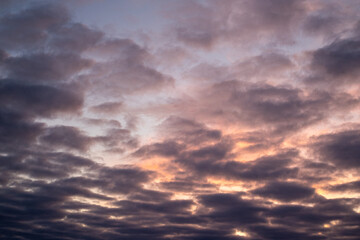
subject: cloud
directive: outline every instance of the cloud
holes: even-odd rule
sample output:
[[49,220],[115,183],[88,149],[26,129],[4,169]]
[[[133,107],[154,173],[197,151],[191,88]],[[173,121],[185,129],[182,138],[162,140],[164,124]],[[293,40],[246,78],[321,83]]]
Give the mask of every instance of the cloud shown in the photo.
[[[323,87],[332,86],[350,86],[357,83],[359,55],[359,29],[358,16],[353,15],[352,11],[348,11],[346,18],[347,24],[341,24],[343,29],[344,25],[347,26],[347,30],[341,30],[344,32],[338,34],[325,45],[318,48],[311,52],[311,55],[309,76],[304,79],[306,84],[319,85]],[[339,6],[340,11],[347,11],[340,7]],[[331,24],[331,20],[326,22]],[[338,24],[340,21],[336,20]],[[341,17],[337,16],[336,19]]]
[[156,143],[149,145],[142,146],[142,147],[137,150],[134,154],[135,156],[142,157],[149,157],[158,155],[167,157],[176,156],[180,153],[180,151],[184,149],[184,146],[173,141],[165,141],[167,142],[160,143]]
[[43,124],[34,122],[35,121],[30,120],[26,114],[23,114],[2,108],[0,112],[0,131],[1,133],[0,140],[2,147],[0,147],[3,151],[10,151],[17,148],[21,146],[25,148],[35,140],[37,136],[41,134],[44,126]]
[[36,84],[29,84],[8,79],[2,79],[0,83],[0,92],[1,106],[4,108],[10,108],[14,111],[19,111],[31,115],[36,116],[49,117],[57,113],[73,113],[79,111],[83,105],[83,100],[82,93],[71,90],[70,91],[68,86],[61,87]]
[[263,42],[260,40],[269,38],[284,42],[291,42],[291,32],[304,17],[306,12],[305,6],[301,0],[287,1],[278,0],[274,1],[263,0],[255,1],[227,1],[225,4],[218,1],[207,1],[205,4],[194,1],[190,1],[176,6],[177,13],[169,10],[169,16],[173,19],[174,23],[172,27],[177,39],[191,46],[209,48],[218,43],[223,41],[238,42],[245,44],[250,41]]
[[133,136],[130,130],[122,128],[111,128],[109,129],[108,129],[105,135],[93,137],[93,140],[103,144],[107,149],[109,151],[123,151],[126,149],[132,149],[138,147],[139,142],[136,136]]
[[340,82],[341,83],[356,83],[357,79],[360,55],[359,52],[360,41],[359,41],[358,37],[351,38],[338,40],[322,48],[315,51],[313,55],[312,63],[312,67],[315,71],[319,72],[319,76],[313,79],[312,82],[319,83],[323,82],[336,83]]
[[340,114],[346,114],[358,104],[358,99],[354,96],[347,93],[311,89],[307,90],[287,85],[283,85],[260,83],[251,83],[233,80],[213,84],[201,90],[201,94],[197,104],[191,111],[195,111],[198,118],[208,121],[233,126],[241,126],[251,132],[261,131],[264,141],[267,135],[263,133],[269,133],[270,142],[278,142],[275,138],[284,137],[318,123],[333,115]]
[[[4,219],[1,224],[2,236],[21,236],[28,239],[37,238],[41,239],[50,238],[56,239],[60,235],[72,239],[80,237],[97,239],[101,238],[112,239],[119,238],[122,234],[116,234],[112,236],[103,236],[100,231],[94,231],[102,227],[115,229],[116,220],[109,219],[109,215],[125,214],[124,209],[120,206],[107,213],[105,208],[98,205],[98,200],[109,203],[115,199],[103,193],[111,194],[118,193],[131,194],[133,199],[135,195],[142,196],[142,200],[149,199],[155,200],[157,204],[132,201],[126,206],[137,204],[139,208],[143,207],[144,211],[157,212],[167,211],[176,207],[181,211],[182,201],[167,201],[169,194],[163,194],[164,197],[157,198],[153,196],[162,196],[154,191],[143,190],[141,184],[149,180],[148,173],[132,168],[108,168],[97,164],[90,160],[68,154],[58,154],[48,153],[36,156],[35,153],[28,156],[13,158],[1,157],[2,167],[5,172],[16,173],[9,180],[13,187],[0,188],[1,200],[0,214]],[[130,231],[131,220],[120,227],[118,223],[116,228]],[[94,228],[90,232],[81,227],[80,223]],[[73,174],[77,175],[85,170],[88,174],[81,177],[70,176]],[[29,174],[31,178],[21,178],[25,174]],[[52,179],[51,183],[40,179]],[[129,212],[129,217],[138,214]],[[102,220],[96,224],[95,219]],[[188,206],[185,200],[183,206]],[[62,230],[56,230],[60,225]],[[86,199],[85,203],[80,199]],[[165,202],[161,206],[160,201]],[[138,226],[138,229],[146,229]],[[64,218],[68,220],[62,222]],[[28,228],[23,229],[24,225]]]
[[[174,158],[172,162],[187,169],[187,173],[197,177],[218,177],[235,180],[254,181],[265,181],[281,179],[294,179],[298,176],[299,168],[290,166],[297,157],[297,151],[284,151],[274,155],[264,156],[254,160],[245,162],[233,160],[236,155],[233,151],[233,143],[229,140],[225,138],[219,139],[217,143],[205,145],[195,149],[191,146],[179,145],[173,142],[158,143],[141,148],[135,153],[135,156],[145,157],[151,154]],[[172,150],[168,145],[181,147]],[[177,181],[170,183],[166,185],[177,185]],[[190,186],[194,185],[185,181],[180,181]],[[152,153],[148,151],[152,149]],[[169,153],[163,151],[171,151]],[[156,147],[161,149],[156,149]]]
[[98,126],[99,125],[107,126],[117,128],[121,128],[122,125],[121,124],[119,121],[112,119],[107,120],[109,119],[90,118],[84,118],[83,120],[86,124]]
[[68,52],[66,53],[77,52],[81,53],[91,48],[96,44],[102,40],[104,36],[103,32],[93,29],[92,29],[85,25],[78,23],[67,23],[55,29],[51,29],[50,32],[51,33],[49,41],[51,48],[61,53]]
[[165,182],[161,182],[161,187],[165,189],[177,192],[205,192],[211,190],[209,191],[216,189],[216,185],[215,185],[208,183],[204,183],[201,181],[197,181],[187,176],[186,178],[182,179],[180,178]]
[[175,116],[169,116],[161,125],[161,129],[165,129],[164,134],[169,134],[178,140],[189,143],[194,142],[198,143],[205,142],[213,140],[217,140],[221,138],[222,134],[221,131],[217,130],[208,129],[205,125],[193,120]]
[[303,227],[305,228],[310,227],[303,223],[307,222],[312,224],[317,227],[321,228],[322,225],[334,220],[338,219],[338,218],[327,213],[326,211],[324,212],[319,211],[316,207],[314,208],[298,205],[283,205],[272,208],[267,213],[268,217],[276,216],[276,220],[275,220],[274,224],[280,224],[285,226],[301,228]]
[[71,149],[85,150],[89,147],[92,142],[91,138],[85,135],[80,131],[74,127],[66,126],[58,126],[50,128],[49,128],[45,130],[44,134],[40,139],[43,144],[47,144],[59,147],[65,147]]
[[274,135],[282,136],[318,122],[326,116],[327,111],[333,103],[333,98],[329,93],[316,91],[309,93],[305,93],[300,89],[287,86],[263,84],[249,84],[244,82],[234,81],[226,81],[220,83],[214,84],[209,88],[205,90],[203,96],[204,105],[199,110],[205,117],[218,119],[222,122],[229,124],[239,123],[254,129],[264,129],[272,133],[272,138]]
[[[357,82],[359,26],[356,0],[340,4],[326,1],[286,0],[222,1],[210,0],[165,3],[142,3],[148,11],[146,16],[134,11],[137,20],[126,32],[120,29],[130,20],[122,18],[111,31],[102,25],[106,20],[95,2],[78,5],[66,1],[68,9],[60,4],[46,1],[41,3],[18,1],[0,2],[0,90],[0,239],[69,239],[109,240],[154,239],[202,240],[341,239],[358,239],[359,207],[357,170],[359,166],[360,135],[357,110],[359,102]],[[152,18],[156,8],[157,19],[169,21],[152,27],[157,31],[148,32],[146,19]],[[96,17],[96,28],[85,23],[90,15]],[[127,11],[130,2],[120,6]],[[102,6],[114,6],[105,1]],[[106,11],[107,17],[111,18],[111,11]],[[146,29],[138,29],[145,22]]]
[[287,201],[302,200],[302,199],[311,197],[315,192],[313,188],[308,187],[294,182],[271,182],[263,187],[253,190],[252,193],[265,197],[271,198],[283,201]]
[[91,61],[74,54],[61,54],[57,55],[45,54],[34,54],[18,57],[7,57],[3,64],[5,70],[8,74],[8,78],[17,79],[24,81],[38,82],[57,81],[68,81],[75,75],[79,72],[91,66]]
[[360,181],[351,181],[353,182],[348,182],[346,183],[333,185],[328,188],[329,190],[337,192],[358,192],[360,188]]
[[285,153],[281,153],[277,155],[269,156],[265,156],[253,161],[243,164],[244,169],[240,170],[239,177],[248,180],[267,180],[285,178],[283,179],[290,178],[295,178],[298,172],[298,168],[288,166],[292,163],[292,159],[296,157],[296,153],[290,151]]
[[116,114],[120,112],[118,111],[121,111],[123,107],[123,103],[121,102],[106,102],[92,107],[91,110],[98,113],[112,114]]
[[267,239],[272,240],[284,238],[282,239],[292,239],[296,240],[307,239],[326,239],[322,236],[316,236],[309,234],[301,232],[299,232],[295,230],[289,230],[285,228],[281,227],[260,226],[255,226],[250,228],[253,232],[257,232],[255,233],[262,238],[259,239]]
[[256,223],[262,223],[266,221],[261,217],[260,213],[266,209],[250,201],[244,200],[240,198],[234,194],[211,194],[209,195],[204,195],[200,196],[200,200],[201,204],[208,208],[212,209],[209,213],[205,214],[205,217],[210,219],[217,223],[226,223],[235,224],[248,225]]
[[93,67],[86,77],[98,90],[106,91],[105,93],[117,96],[119,93],[124,94],[129,94],[133,93],[159,89],[164,87],[168,87],[174,85],[174,80],[172,77],[160,72],[149,64],[150,53],[130,39],[120,39],[112,40],[110,39],[93,46],[93,48],[89,50],[89,54],[93,55],[100,59],[102,58],[106,61],[98,61]]
[[324,162],[330,162],[341,168],[356,168],[360,166],[359,155],[360,138],[359,137],[359,130],[353,129],[354,130],[340,131],[335,133],[327,134],[319,136],[313,146],[315,151],[319,154],[317,154]]
[[63,6],[55,4],[44,4],[40,5],[34,5],[14,13],[6,14],[0,17],[0,35],[1,33],[0,42],[1,46],[6,49],[15,50],[31,49],[31,50],[42,47],[46,40],[48,34],[47,31],[59,25],[65,24],[69,19],[70,17],[67,11]]
[[77,156],[72,155],[63,153],[46,153],[28,154],[19,152],[21,153],[12,153],[7,156],[3,156],[1,160],[3,163],[2,169],[10,174],[16,174],[13,176],[10,175],[8,181],[12,179],[16,179],[16,175],[27,175],[33,178],[48,179],[57,179],[61,178],[66,177],[82,168],[92,167],[94,164],[91,160]]

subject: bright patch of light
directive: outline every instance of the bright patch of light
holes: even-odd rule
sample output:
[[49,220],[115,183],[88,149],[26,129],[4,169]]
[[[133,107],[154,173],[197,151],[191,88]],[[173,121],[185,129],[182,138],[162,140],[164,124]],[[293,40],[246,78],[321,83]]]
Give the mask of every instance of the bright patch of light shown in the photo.
[[338,220],[332,220],[332,222],[331,220],[329,224],[324,224],[323,227],[326,228],[330,228],[335,225],[337,225],[341,222]]
[[249,237],[249,234],[244,231],[238,230],[240,229],[235,229],[235,235],[238,236],[245,237]]

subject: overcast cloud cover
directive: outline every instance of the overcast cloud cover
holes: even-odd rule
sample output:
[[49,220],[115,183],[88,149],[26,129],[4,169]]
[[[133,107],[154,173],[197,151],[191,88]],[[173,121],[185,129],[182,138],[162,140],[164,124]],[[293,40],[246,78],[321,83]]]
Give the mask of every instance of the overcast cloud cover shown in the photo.
[[0,4],[0,238],[11,240],[143,240],[323,240],[360,240],[360,2],[356,0],[337,1],[327,0],[217,0],[53,1],[37,1],[4,0]]

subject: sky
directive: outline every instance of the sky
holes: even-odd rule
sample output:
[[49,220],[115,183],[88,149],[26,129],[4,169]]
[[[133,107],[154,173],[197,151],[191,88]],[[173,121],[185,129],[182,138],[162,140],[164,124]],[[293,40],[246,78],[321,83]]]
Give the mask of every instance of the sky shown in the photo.
[[360,2],[356,0],[121,0],[63,1],[3,0],[0,6],[0,238],[10,240],[282,240],[358,240],[360,234]]

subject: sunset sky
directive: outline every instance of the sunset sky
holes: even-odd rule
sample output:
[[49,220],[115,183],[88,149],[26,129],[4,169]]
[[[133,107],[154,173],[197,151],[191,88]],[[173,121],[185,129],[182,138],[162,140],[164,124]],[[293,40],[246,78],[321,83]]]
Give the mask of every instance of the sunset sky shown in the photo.
[[360,0],[66,0],[62,1],[2,0],[0,7],[0,239],[11,240],[360,240]]

